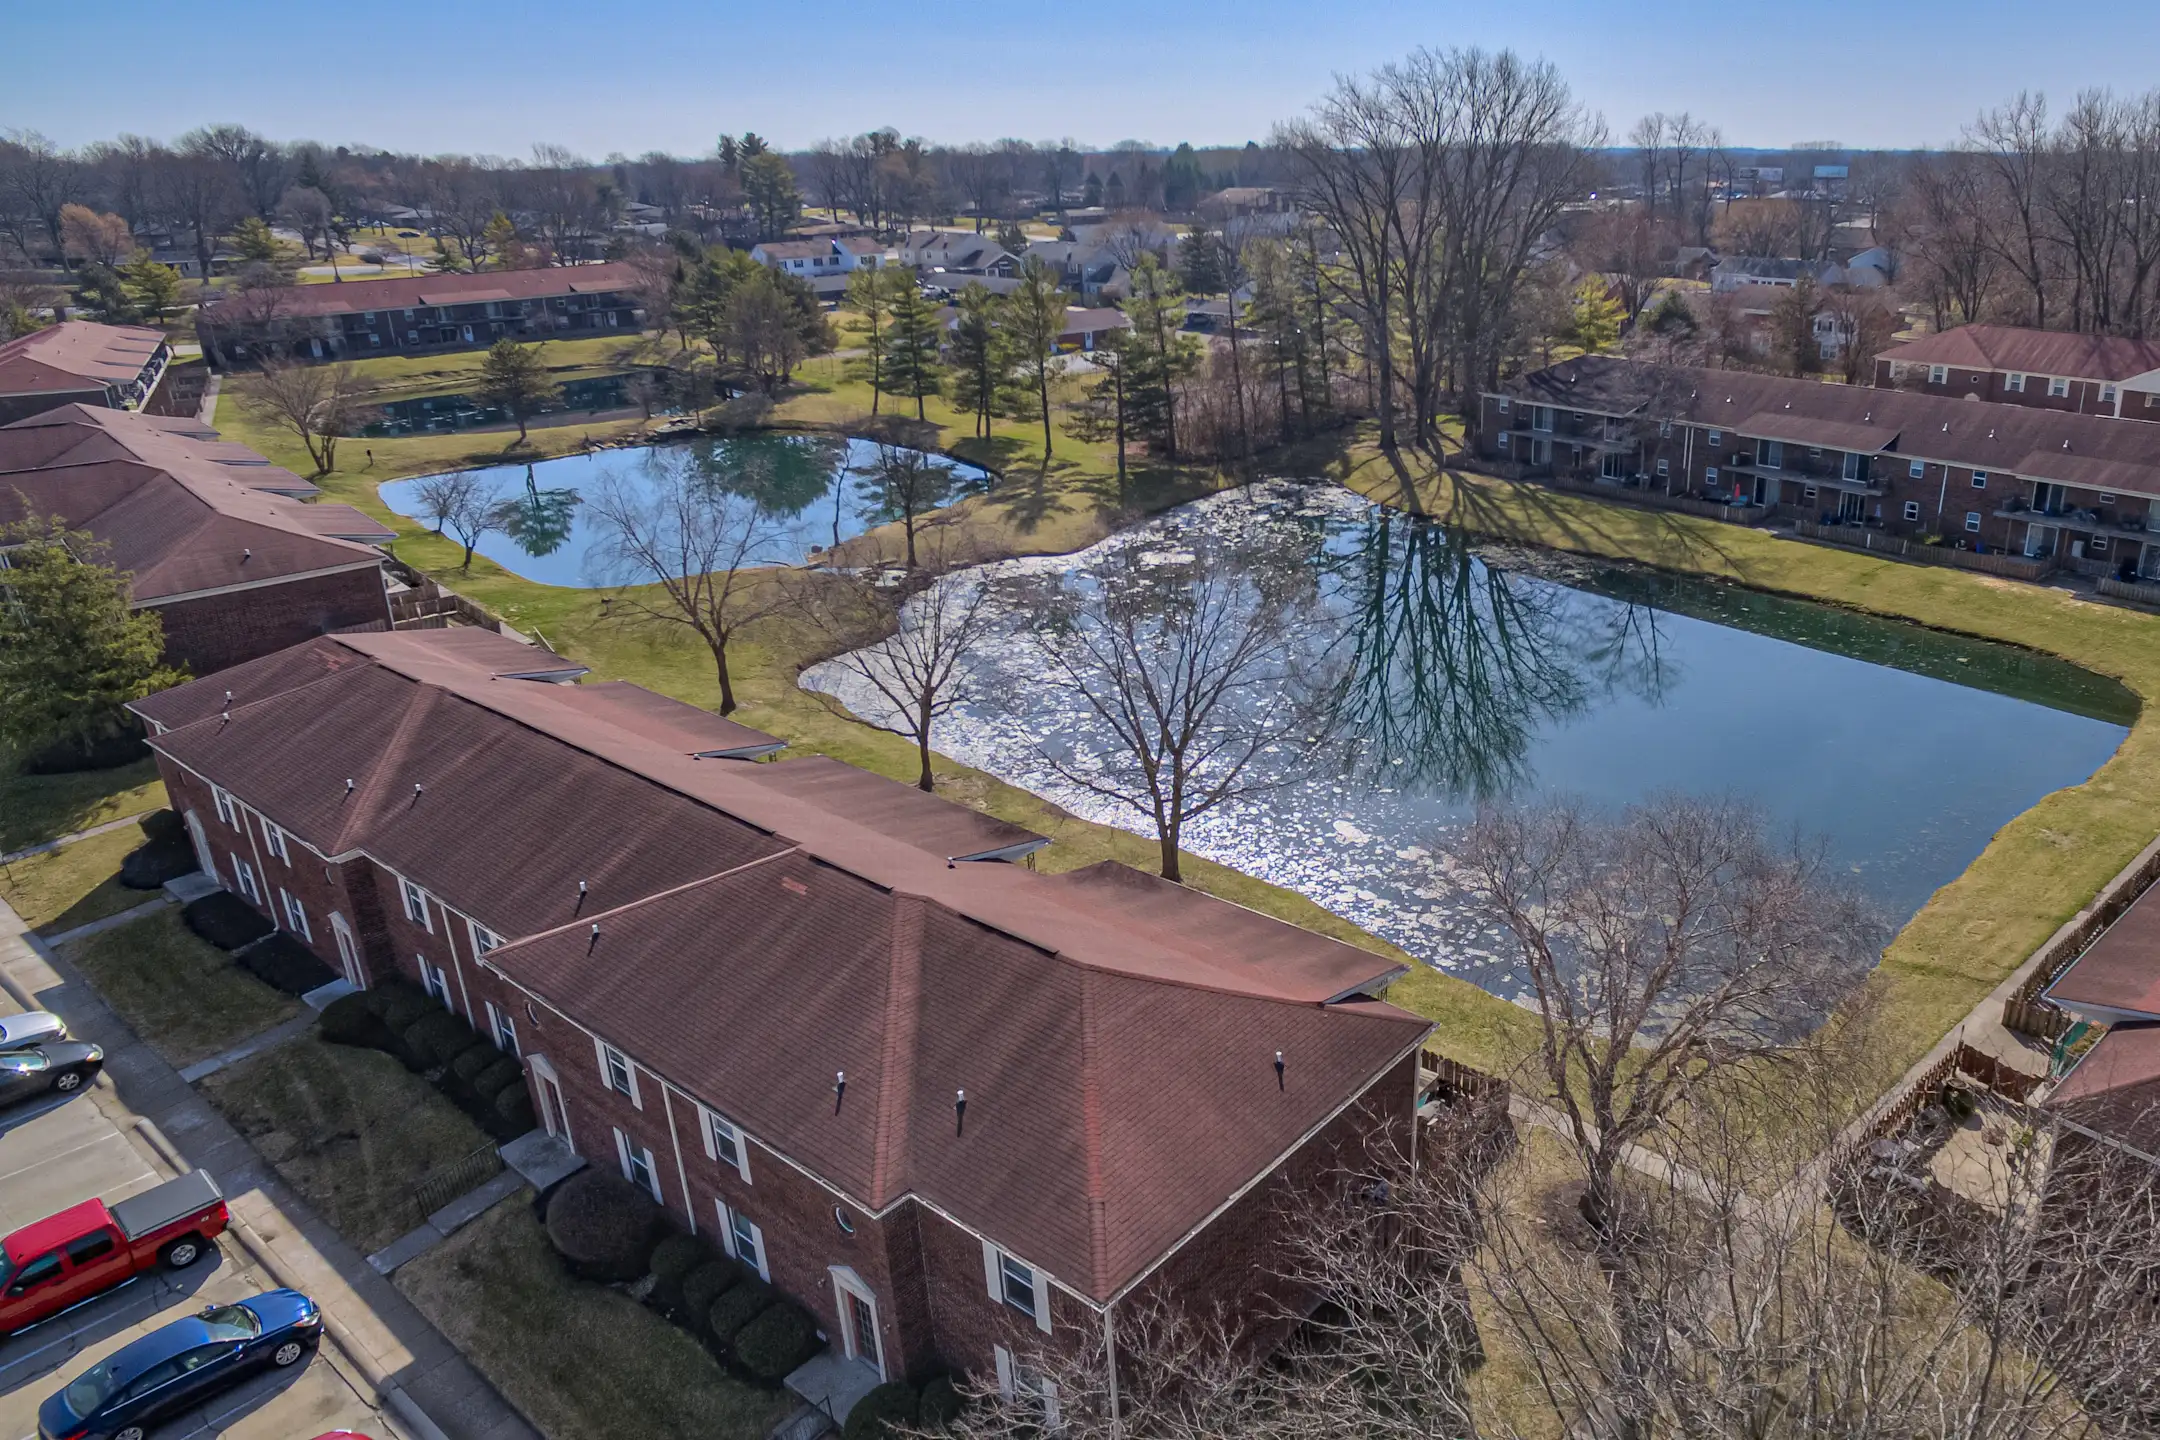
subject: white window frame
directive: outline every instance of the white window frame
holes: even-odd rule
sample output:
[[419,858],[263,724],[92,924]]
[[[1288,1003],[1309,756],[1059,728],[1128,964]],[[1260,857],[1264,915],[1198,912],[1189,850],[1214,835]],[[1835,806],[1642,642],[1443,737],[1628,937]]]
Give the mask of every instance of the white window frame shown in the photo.
[[1018,1399],[1023,1388],[1033,1389],[1042,1408],[1042,1428],[1046,1431],[1056,1431],[1062,1427],[1055,1383],[1033,1373],[1020,1364],[1010,1349],[996,1344],[993,1348],[996,1378],[1001,1397],[1009,1403]]
[[1971,487],[1976,490],[1984,490],[1987,486],[1988,472],[1981,470],[1974,470],[1971,474]]
[[1930,365],[1928,373],[1928,384],[1948,384],[1948,368],[1944,365]]
[[1903,515],[1905,520],[1909,522],[1918,522],[1921,517],[1921,507],[1918,501],[1903,501]]
[[1497,397],[1496,405],[1497,413],[1504,415],[1511,413],[1511,397]]
[[493,1001],[484,1001],[485,1011],[488,1018],[490,1036],[498,1050],[513,1058],[521,1058],[521,1052],[513,1016],[496,1006]]
[[2070,393],[2070,383],[2068,379],[2063,377],[2050,377],[2048,383],[2048,398],[2068,398]]
[[421,974],[424,992],[440,1000],[446,1011],[455,1014],[455,1009],[449,978],[445,967],[434,965],[424,956],[416,955],[416,962]]
[[2005,390],[2012,393],[2023,393],[2025,386],[2026,375],[2020,372],[2011,372],[2006,375],[2005,382]]
[[1711,448],[1722,448],[1722,431],[1717,429],[1711,429],[1706,436],[1706,443]]
[[[1028,1316],[1042,1333],[1050,1334],[1049,1278],[1041,1268],[1027,1263],[986,1239],[983,1243],[986,1287],[990,1298],[1001,1307],[1008,1307]],[[1023,1306],[1012,1297],[1013,1282],[1020,1282],[1030,1297],[1030,1306]]]
[[1719,476],[1718,467],[1707,467],[1704,473],[1704,482],[1706,486],[1718,484]]
[[1967,532],[1976,533],[1980,531],[1982,523],[1982,512],[1966,512],[1964,527]]
[[[642,1110],[642,1102],[635,1064],[625,1052],[595,1036],[596,1054],[603,1083],[611,1092],[625,1095],[637,1109]],[[619,1064],[628,1086],[616,1084],[615,1069]]]
[[[612,1127],[622,1175],[631,1184],[642,1184],[656,1202],[665,1203],[660,1189],[659,1174],[652,1150],[636,1142],[619,1127]],[[641,1183],[636,1172],[641,1164],[645,1178]]]
[[760,1227],[742,1211],[728,1206],[725,1201],[716,1198],[714,1203],[719,1217],[721,1235],[726,1252],[739,1263],[753,1268],[761,1279],[769,1282],[770,1275],[767,1251]]
[[2112,504],[2116,502],[2117,498],[2116,494],[2108,492],[2097,492],[2097,503],[2102,504]]
[[279,887],[281,904],[287,923],[287,928],[299,934],[306,940],[312,942],[311,925],[302,902],[294,895],[283,887]]
[[1497,449],[1504,451],[1510,449],[1510,432],[1502,431],[1497,435]]
[[1666,457],[1660,457],[1656,463],[1656,475],[1661,478],[1667,478],[1670,474],[1670,460]]
[[230,793],[220,786],[212,784],[214,806],[219,819],[228,826],[238,828],[236,803]]
[[1908,471],[1908,477],[1912,479],[1924,479],[1926,471],[1926,461],[1916,459],[1909,462]]
[[2111,383],[2102,385],[2100,397],[2102,403],[2111,403],[2116,399],[2117,387]]
[[699,1104],[701,1137],[707,1157],[716,1163],[734,1169],[745,1185],[752,1183],[749,1164],[747,1135],[740,1127],[704,1105]]
[[286,842],[285,834],[279,826],[265,818],[262,823],[264,844],[265,848],[278,859],[290,866],[291,862]]
[[419,925],[429,933],[433,934],[428,892],[406,877],[398,876],[399,891],[404,912],[408,920]]
[[244,897],[257,904],[266,904],[255,875],[252,865],[237,854],[228,852],[233,865],[236,883]]
[[468,921],[469,934],[473,952],[476,958],[481,957],[504,943],[501,938],[486,928],[473,921]]
[[1811,485],[1805,485],[1803,488],[1803,498],[1806,500],[1814,500],[1818,498],[1818,487]]

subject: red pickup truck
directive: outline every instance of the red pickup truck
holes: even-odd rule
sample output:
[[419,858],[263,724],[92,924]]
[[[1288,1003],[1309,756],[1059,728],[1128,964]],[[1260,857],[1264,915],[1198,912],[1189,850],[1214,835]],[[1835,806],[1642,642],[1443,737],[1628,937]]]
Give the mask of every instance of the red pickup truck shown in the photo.
[[97,1199],[88,1200],[0,1239],[0,1336],[11,1334],[84,1302],[159,1265],[178,1270],[196,1262],[228,1224],[229,1212],[216,1180],[198,1170],[110,1206]]

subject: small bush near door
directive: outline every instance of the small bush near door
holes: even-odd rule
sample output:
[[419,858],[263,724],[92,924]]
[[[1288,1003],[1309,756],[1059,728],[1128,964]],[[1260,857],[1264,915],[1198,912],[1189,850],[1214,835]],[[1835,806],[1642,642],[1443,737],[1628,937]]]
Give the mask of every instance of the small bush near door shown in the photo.
[[181,915],[188,928],[203,939],[223,950],[232,951],[271,934],[276,927],[246,902],[229,892],[219,891],[196,900],[183,907]]
[[872,1389],[860,1399],[849,1414],[842,1431],[843,1440],[895,1440],[920,1421],[920,1402],[916,1389],[904,1382],[887,1382]]
[[565,1180],[548,1198],[544,1225],[550,1241],[574,1272],[587,1279],[626,1283],[643,1278],[663,1230],[662,1212],[647,1192],[622,1178],[589,1168]]
[[778,1382],[817,1353],[820,1347],[814,1322],[805,1310],[789,1301],[781,1301],[762,1312],[736,1335],[733,1346],[734,1360],[753,1377],[770,1382]]
[[919,1423],[927,1427],[941,1427],[949,1425],[961,1418],[966,1409],[966,1400],[950,1375],[939,1375],[926,1382],[922,1389],[919,1404]]

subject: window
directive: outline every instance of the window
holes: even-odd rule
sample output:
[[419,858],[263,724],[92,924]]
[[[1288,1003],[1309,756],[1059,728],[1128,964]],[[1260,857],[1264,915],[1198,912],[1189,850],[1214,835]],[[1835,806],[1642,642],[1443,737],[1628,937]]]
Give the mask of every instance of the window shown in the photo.
[[236,855],[231,856],[237,882],[243,895],[252,902],[259,904],[264,903],[253,869],[248,863]]
[[17,1274],[8,1288],[11,1293],[23,1293],[58,1278],[61,1272],[61,1261],[58,1253],[49,1253],[27,1263]]
[[2106,492],[2100,492],[2097,496],[2097,502],[2101,504],[2111,504],[2115,502],[2117,498],[2115,494]]
[[1722,444],[1722,432],[1714,429],[1708,432],[1707,439],[1708,446],[1712,448],[1720,448]]
[[65,1248],[70,1264],[79,1266],[93,1262],[113,1252],[116,1246],[113,1230],[102,1229],[91,1235],[79,1237],[69,1242]]
[[221,787],[212,785],[213,799],[218,817],[224,824],[237,828],[236,807],[230,794]]
[[1554,413],[1551,407],[1539,406],[1534,408],[1531,427],[1535,430],[1550,433],[1554,427]]
[[2007,375],[2005,381],[2005,389],[2010,392],[2017,393],[2022,393],[2025,387],[2025,374],[2013,372]]
[[1842,455],[1841,474],[1844,479],[1855,481],[1866,481],[1865,457],[1857,453],[1848,452]]
[[1704,473],[1704,481],[1706,485],[1713,486],[1717,484],[1719,479],[1719,470],[1715,467],[1707,467]]
[[419,333],[417,329],[409,329],[406,333],[406,340],[408,344],[419,344]]
[[2109,539],[2104,536],[2096,536],[2091,539],[2088,548],[2090,553],[2097,554],[2105,554],[2109,548]]
[[415,956],[425,992],[439,1000],[447,1010],[454,1011],[448,976],[444,968],[433,965],[423,957]]
[[1816,499],[1818,495],[1818,487],[1811,485],[1807,485],[1803,487],[1803,498],[1811,501]]
[[1980,470],[1974,470],[1971,476],[1971,484],[1974,489],[1985,489],[1987,484],[1987,472]]
[[646,1190],[657,1202],[662,1199],[651,1150],[638,1144],[617,1127],[613,1132],[624,1178]]
[[381,348],[381,338],[379,333],[371,331],[368,335],[368,339],[370,348]]
[[1497,397],[1496,406],[1498,414],[1506,415],[1511,412],[1511,400],[1508,396]]
[[280,827],[264,819],[263,823],[265,848],[278,859],[290,866],[290,860],[285,834]]
[[1045,1334],[1050,1330],[1047,1276],[986,1240],[984,1244],[985,1273],[991,1299],[1028,1315]]
[[1660,478],[1668,477],[1670,472],[1670,461],[1666,458],[1660,458],[1656,463],[1656,473]]
[[1757,463],[1765,469],[1782,469],[1782,443],[1770,440],[1759,440],[1757,446]]
[[1964,526],[1965,530],[1969,532],[1978,532],[1981,528],[1982,517],[1981,512],[1966,512]]
[[1497,441],[1497,448],[1502,451],[1509,450],[1510,437],[1508,432],[1503,431],[1498,434]]
[[400,877],[399,882],[402,905],[407,918],[432,933],[427,893],[410,880]]
[[1908,472],[1909,478],[1916,479],[1921,479],[1925,477],[1927,463],[1922,460],[1913,460],[1909,463]]
[[514,1058],[521,1055],[513,1017],[499,1009],[491,1002],[486,1002],[486,1012],[488,1016],[490,1032],[496,1048],[503,1053]]
[[1660,421],[1659,432],[1660,438],[1670,438],[1672,433],[1673,423],[1670,419]]
[[1903,505],[1903,518],[1909,522],[1917,522],[1921,517],[1921,508],[1918,502],[1912,501],[1906,501]]
[[1041,1412],[1041,1429],[1049,1433],[1061,1429],[1061,1423],[1057,1390],[1054,1383],[1018,1361],[1010,1349],[999,1344],[993,1347],[996,1376],[1001,1397],[1008,1401],[1031,1401],[1039,1405]]
[[707,1156],[736,1170],[746,1185],[751,1181],[748,1163],[746,1138],[740,1128],[716,1113],[700,1107],[704,1120],[704,1143]]
[[475,956],[483,956],[503,943],[500,937],[475,922],[469,922],[469,927],[473,950]]
[[2057,377],[2049,380],[2048,394],[2052,398],[2066,398],[2069,393],[2069,379]]
[[2100,400],[2104,403],[2113,403],[2117,396],[2117,387],[2113,384],[2104,384],[2101,389]]
[[299,934],[303,939],[312,940],[311,926],[302,902],[288,891],[280,887],[279,894],[287,928]]
[[738,1262],[755,1270],[762,1279],[770,1280],[761,1229],[742,1212],[716,1200],[722,1226],[722,1232],[726,1249]]
[[1942,365],[1930,365],[1928,375],[1929,384],[1948,384],[1948,374],[1947,367]]
[[604,1080],[608,1087],[630,1098],[635,1106],[642,1106],[634,1067],[623,1053],[605,1042],[596,1040]]

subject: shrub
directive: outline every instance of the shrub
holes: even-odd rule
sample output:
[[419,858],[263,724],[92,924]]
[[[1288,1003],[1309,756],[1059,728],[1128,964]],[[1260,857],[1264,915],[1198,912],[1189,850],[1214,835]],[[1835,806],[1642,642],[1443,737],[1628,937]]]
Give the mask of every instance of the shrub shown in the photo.
[[429,1065],[446,1065],[474,1042],[474,1032],[464,1021],[445,1011],[437,1010],[416,1020],[402,1030],[402,1037],[413,1054]]
[[235,957],[240,967],[286,995],[300,996],[338,978],[306,945],[289,934],[275,934],[247,947]]
[[709,1318],[714,1302],[737,1283],[740,1273],[731,1260],[708,1253],[683,1279],[680,1288],[682,1308],[692,1319],[692,1328],[709,1332]]
[[649,1262],[651,1273],[665,1283],[674,1284],[682,1281],[708,1258],[710,1251],[703,1241],[689,1234],[672,1234],[661,1240],[654,1250]]
[[193,872],[200,866],[191,843],[184,834],[180,836],[153,838],[123,858],[119,873],[120,882],[124,887],[140,890],[156,890],[168,881]]
[[470,1085],[475,1077],[504,1057],[502,1052],[489,1042],[476,1039],[474,1043],[458,1054],[451,1062],[451,1072],[460,1080]]
[[183,907],[182,917],[188,928],[205,940],[219,948],[230,951],[271,934],[275,928],[271,922],[239,897],[221,890],[198,899]]
[[791,1302],[781,1301],[764,1310],[739,1331],[733,1340],[733,1354],[739,1364],[755,1378],[777,1383],[810,1358],[819,1350],[815,1324],[807,1312]]
[[498,1053],[496,1059],[477,1073],[470,1082],[473,1093],[482,1100],[491,1103],[514,1086],[520,1086],[523,1078],[522,1066],[516,1058]]
[[915,1389],[904,1382],[895,1381],[877,1385],[861,1398],[850,1413],[842,1431],[842,1440],[896,1440],[902,1427],[913,1426],[919,1419],[919,1398]]
[[152,843],[169,840],[189,841],[184,820],[171,808],[161,808],[141,816],[137,822],[147,841]]
[[387,1025],[368,1007],[366,992],[358,992],[337,998],[324,1008],[318,1021],[321,1038],[330,1043],[365,1048],[383,1049],[395,1038]]
[[373,1008],[391,1030],[400,1032],[421,1018],[440,1009],[439,1004],[420,992],[403,986],[386,986],[369,992]]
[[707,1312],[707,1333],[722,1349],[729,1347],[743,1329],[760,1314],[773,1305],[773,1293],[766,1283],[754,1276],[746,1275],[735,1285],[720,1295]]
[[966,1400],[951,1377],[947,1375],[938,1375],[924,1385],[919,1399],[918,1422],[927,1427],[945,1427],[960,1419],[966,1409]]
[[622,1178],[589,1168],[563,1182],[550,1196],[544,1225],[551,1242],[576,1274],[598,1281],[632,1281],[645,1276],[661,1223],[661,1211],[648,1193]]
[[496,1097],[493,1106],[501,1137],[513,1139],[534,1129],[538,1122],[530,1095],[524,1086],[520,1085],[502,1090]]

